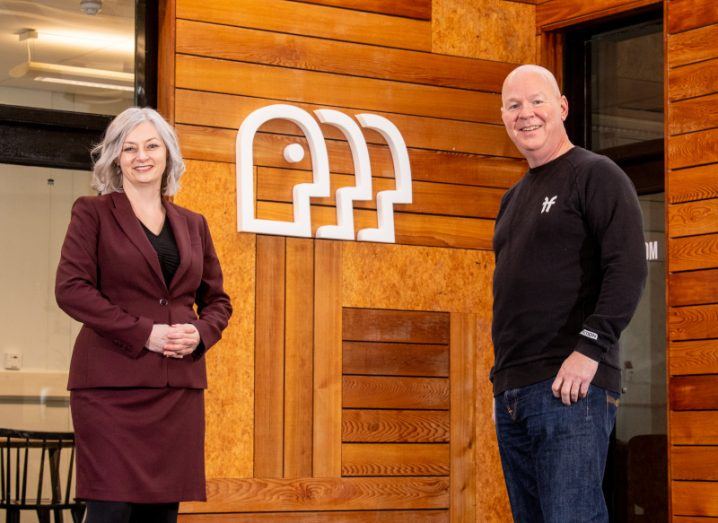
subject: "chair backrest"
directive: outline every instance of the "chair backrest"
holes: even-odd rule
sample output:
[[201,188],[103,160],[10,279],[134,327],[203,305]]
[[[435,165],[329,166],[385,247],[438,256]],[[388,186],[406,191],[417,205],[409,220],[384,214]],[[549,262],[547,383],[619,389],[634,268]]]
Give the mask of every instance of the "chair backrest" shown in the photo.
[[[70,432],[35,432],[7,429],[0,429],[0,506],[19,505],[31,505],[44,506],[70,503],[75,449],[74,434]],[[63,486],[60,470],[66,467],[68,472]],[[44,488],[45,478],[49,479],[49,492]],[[28,484],[35,481],[36,476],[37,485]],[[69,454],[69,458],[61,458]],[[33,472],[33,466],[38,468]]]

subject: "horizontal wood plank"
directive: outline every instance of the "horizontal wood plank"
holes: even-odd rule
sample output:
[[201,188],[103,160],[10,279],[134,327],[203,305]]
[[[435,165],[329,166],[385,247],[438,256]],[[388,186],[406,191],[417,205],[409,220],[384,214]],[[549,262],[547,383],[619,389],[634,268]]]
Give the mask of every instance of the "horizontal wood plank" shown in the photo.
[[692,29],[718,22],[718,5],[711,0],[671,0],[668,6],[668,33],[675,33]]
[[673,444],[692,445],[718,445],[718,411],[672,411],[670,414],[670,420],[671,440]]
[[[491,249],[494,222],[490,220],[403,213],[395,213],[396,244],[448,247],[487,250]],[[257,202],[257,217],[261,219],[288,221],[293,219],[292,205],[284,203]],[[328,207],[315,206],[311,208],[313,234],[322,225],[336,224],[336,214],[333,209]],[[376,212],[365,210],[355,210],[355,230],[377,226]]]
[[718,305],[697,305],[670,309],[667,318],[668,325],[669,339],[676,341],[683,340],[694,340],[714,338],[718,338]]
[[695,374],[714,373],[718,374],[718,340],[701,340],[699,341],[675,342],[669,343],[669,351],[670,371],[671,375],[680,375]]
[[[520,178],[525,170],[525,163],[511,159],[497,158],[489,158],[459,153],[449,153],[416,149],[408,149],[412,173],[412,179],[417,180],[497,187],[508,187]],[[236,131],[184,125],[176,125],[184,157],[188,159],[235,163],[236,159],[235,151]],[[257,133],[254,143],[254,165],[287,168],[310,168],[308,158],[296,164],[289,164],[283,157],[282,150],[291,143],[302,143],[301,139],[265,133]],[[331,169],[337,173],[354,174],[354,167],[348,147],[343,143],[327,140]],[[390,153],[387,147],[369,145],[369,150],[373,176],[393,178],[394,174]]]
[[718,58],[704,61],[669,70],[668,75],[668,91],[669,101],[674,102],[682,99],[712,94],[718,91]]
[[678,203],[710,198],[718,198],[718,163],[709,165],[668,172],[668,183],[669,193],[667,194],[668,200],[672,203]]
[[673,272],[678,271],[713,268],[718,266],[718,234],[707,235],[670,239],[669,242],[669,270]]
[[668,229],[670,237],[675,237],[713,233],[718,232],[718,199],[708,199],[694,202],[670,205],[668,209]]
[[675,377],[670,380],[669,387],[670,401],[671,409],[676,410],[718,410],[718,375],[707,375],[703,376],[685,376]]
[[343,376],[343,408],[380,409],[449,409],[449,380],[442,378],[417,378],[366,376]]
[[389,15],[406,17],[427,20],[431,20],[432,4],[431,0],[298,0],[307,3],[340,7],[349,9],[381,13]]
[[671,490],[673,514],[678,515],[711,516],[718,516],[718,482],[702,482],[680,481],[673,481],[671,484]]
[[388,343],[356,342],[343,342],[343,374],[408,376],[421,376],[448,377],[449,371],[449,351],[447,345],[431,345]]
[[[372,113],[388,118],[400,131],[408,147],[478,154],[489,154],[510,157],[518,156],[503,127],[495,125],[415,116],[407,116],[373,111]],[[268,105],[287,102],[280,100],[178,89],[176,93],[176,122],[181,123],[230,129],[234,135],[242,122],[251,112]],[[300,143],[305,144],[304,134],[296,124],[287,120],[277,119],[265,123],[260,128],[262,132],[298,136],[303,139]],[[303,103],[291,102],[296,106],[310,112],[321,108],[338,110],[352,117],[365,111]],[[341,131],[332,125],[319,124],[326,139],[347,141]],[[369,144],[386,145],[386,141],[379,133],[365,129],[363,134]],[[523,173],[524,165],[520,160],[513,163],[517,175]]]
[[381,444],[367,443],[351,443],[342,445],[342,476],[448,476],[450,471],[449,460],[449,444],[385,443]]
[[[395,205],[395,211],[402,212],[494,219],[498,212],[501,199],[505,191],[501,189],[437,183],[412,181],[412,203]],[[257,169],[256,200],[292,203],[292,188],[299,183],[312,182],[311,172],[261,167]],[[311,199],[313,204],[336,207],[336,192],[339,188],[356,186],[357,180],[355,176],[334,174],[330,177],[331,197]],[[395,180],[387,178],[374,178],[372,184],[373,199],[368,201],[355,201],[353,207],[359,209],[376,209],[378,191],[394,190],[396,186]]]
[[500,123],[500,95],[445,87],[439,87],[310,71],[184,55],[176,55],[176,84],[178,88],[269,98],[290,102],[294,101],[362,109],[366,111],[379,111],[487,123]]
[[670,306],[696,305],[714,303],[718,303],[718,269],[705,270],[671,274],[668,280],[668,293]]
[[536,26],[543,31],[549,31],[581,22],[597,18],[603,18],[609,15],[624,11],[658,3],[657,0],[595,0],[588,2],[581,0],[549,0],[536,6]]
[[701,517],[681,516],[674,516],[671,521],[674,523],[714,523],[718,521],[718,517],[714,518]]
[[431,51],[431,22],[363,12],[353,12],[350,17],[345,9],[277,0],[177,0],[177,18],[254,28],[283,33],[299,34],[331,39],[426,51]]
[[387,410],[362,410],[344,409],[342,420],[342,437],[344,442],[449,442],[449,413],[445,411]]
[[718,57],[718,50],[714,44],[718,39],[718,24],[674,34],[668,36],[668,50],[667,57],[671,68]]
[[309,70],[438,86],[453,87],[499,93],[504,79],[516,64],[404,50],[258,30],[189,21],[179,20],[177,24],[177,53]]
[[236,512],[319,511],[328,510],[427,509],[443,509],[448,507],[448,478],[438,477],[400,478],[327,478],[281,479],[242,479],[234,478],[207,480],[207,501],[182,503],[183,513]]
[[718,128],[675,136],[668,141],[669,165],[671,169],[675,169],[718,162]]
[[449,314],[437,312],[411,311],[382,309],[343,308],[343,340],[349,341],[389,342],[404,343],[435,344],[446,344],[449,340]]
[[448,510],[395,511],[397,510],[384,511],[366,510],[368,511],[340,512],[335,511],[321,512],[281,512],[259,513],[180,514],[179,523],[449,523]]
[[718,446],[673,446],[671,449],[671,476],[673,480],[679,480],[718,481]]
[[718,127],[718,94],[714,94],[679,101],[669,104],[669,127],[671,135],[697,131]]

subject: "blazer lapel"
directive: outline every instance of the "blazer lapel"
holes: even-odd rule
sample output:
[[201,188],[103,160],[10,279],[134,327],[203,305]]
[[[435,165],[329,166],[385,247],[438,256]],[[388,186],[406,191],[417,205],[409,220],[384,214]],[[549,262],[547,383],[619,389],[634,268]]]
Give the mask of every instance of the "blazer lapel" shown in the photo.
[[191,263],[191,241],[186,217],[179,213],[171,202],[165,202],[166,216],[169,222],[176,240],[180,258],[180,263],[175,274],[172,279],[169,287],[174,287],[177,282],[181,281],[184,274],[188,269]]
[[125,234],[129,239],[142,254],[160,283],[163,287],[165,284],[157,254],[150,243],[139,222],[133,211],[129,201],[124,193],[116,192],[111,194],[114,205],[112,211],[117,221]]

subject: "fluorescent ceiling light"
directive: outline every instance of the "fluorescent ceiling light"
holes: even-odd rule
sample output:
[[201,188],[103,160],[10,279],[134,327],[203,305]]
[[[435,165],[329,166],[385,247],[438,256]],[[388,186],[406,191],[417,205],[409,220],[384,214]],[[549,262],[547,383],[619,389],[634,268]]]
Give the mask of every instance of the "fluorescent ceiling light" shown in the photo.
[[28,29],[18,34],[20,41],[33,40],[46,41],[50,43],[73,46],[80,46],[92,49],[112,49],[130,54],[134,53],[135,44],[133,36],[111,36],[105,33],[77,32],[70,33],[59,30],[54,30],[50,32]]
[[133,92],[134,88],[130,86],[111,84],[99,82],[92,82],[88,81],[53,77],[37,76],[33,80],[43,82],[76,86],[97,88],[115,90]]
[[88,78],[113,81],[130,84],[134,83],[134,74],[130,73],[100,69],[72,66],[61,64],[56,64],[28,61],[12,68],[9,72],[10,76],[16,78],[27,76],[32,76],[49,74],[62,75],[69,75],[77,77]]

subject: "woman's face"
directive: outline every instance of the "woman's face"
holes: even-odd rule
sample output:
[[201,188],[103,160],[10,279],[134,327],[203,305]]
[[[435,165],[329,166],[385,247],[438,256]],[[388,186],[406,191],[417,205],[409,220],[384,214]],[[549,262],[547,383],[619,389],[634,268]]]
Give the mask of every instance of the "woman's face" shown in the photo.
[[149,188],[155,188],[159,193],[162,183],[162,177],[166,167],[167,149],[155,127],[151,122],[145,121],[133,129],[127,136],[122,145],[119,162],[123,178],[123,187],[130,185],[137,189],[145,190]]

